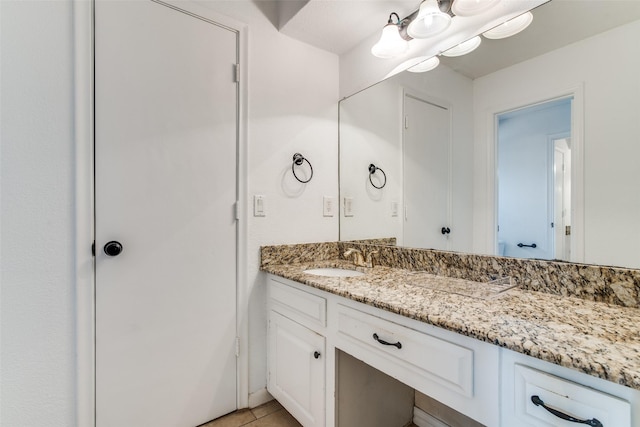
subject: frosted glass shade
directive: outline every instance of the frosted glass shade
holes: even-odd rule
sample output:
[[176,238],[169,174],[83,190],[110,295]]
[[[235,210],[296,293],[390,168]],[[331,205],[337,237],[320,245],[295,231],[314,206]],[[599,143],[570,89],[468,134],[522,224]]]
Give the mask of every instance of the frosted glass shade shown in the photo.
[[451,23],[451,17],[447,14],[440,11],[437,0],[425,0],[420,6],[417,17],[410,23],[407,29],[408,34],[413,38],[426,38],[434,36],[442,32],[448,28]]
[[452,12],[457,16],[473,16],[481,13],[489,9],[499,2],[501,0],[454,0],[452,4]]
[[481,43],[481,36],[476,36],[452,48],[447,50],[442,53],[443,56],[452,57],[456,57],[464,55],[469,53],[476,49]]
[[440,64],[439,58],[435,56],[427,59],[425,56],[425,60],[412,67],[407,69],[407,71],[417,73],[430,71],[436,68]]
[[500,39],[512,36],[526,29],[531,23],[534,17],[530,11],[525,13],[505,22],[502,24],[484,33],[483,36],[489,39]]
[[398,25],[390,23],[386,25],[383,29],[381,37],[377,43],[371,48],[371,53],[375,56],[381,58],[392,58],[400,55],[404,53],[408,50],[408,42],[400,36]]

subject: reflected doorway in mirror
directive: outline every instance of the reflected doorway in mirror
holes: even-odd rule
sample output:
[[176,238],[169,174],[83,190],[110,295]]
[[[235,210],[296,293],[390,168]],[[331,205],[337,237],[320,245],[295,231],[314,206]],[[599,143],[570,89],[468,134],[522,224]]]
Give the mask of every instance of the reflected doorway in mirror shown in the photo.
[[497,174],[498,186],[497,209],[498,221],[497,241],[503,244],[504,251],[501,255],[528,258],[570,260],[570,236],[564,236],[565,226],[571,226],[571,151],[570,147],[573,97],[568,96],[497,114]]

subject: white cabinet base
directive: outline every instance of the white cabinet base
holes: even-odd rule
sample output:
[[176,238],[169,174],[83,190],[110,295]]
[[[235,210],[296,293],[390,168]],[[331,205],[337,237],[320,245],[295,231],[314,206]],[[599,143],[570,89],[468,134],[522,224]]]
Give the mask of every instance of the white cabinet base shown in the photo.
[[[487,427],[544,426],[573,427],[577,424],[559,419],[531,401],[531,395],[537,395],[546,403],[581,419],[599,419],[605,427],[640,427],[640,391],[546,362],[424,323],[269,274],[268,391],[305,427],[336,427],[336,350],[342,351]],[[371,404],[372,412],[379,408]]]
[[321,427],[325,426],[325,407],[324,402],[325,366],[324,362],[325,346],[325,341],[324,337],[272,310],[269,315],[269,367],[268,390],[298,421],[306,427],[316,426]]

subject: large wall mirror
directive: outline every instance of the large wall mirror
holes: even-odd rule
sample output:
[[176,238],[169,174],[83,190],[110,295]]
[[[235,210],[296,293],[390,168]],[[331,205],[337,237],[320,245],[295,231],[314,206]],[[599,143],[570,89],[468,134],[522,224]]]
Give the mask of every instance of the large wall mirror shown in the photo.
[[478,49],[464,57],[442,58],[440,66],[426,73],[403,72],[340,101],[340,240],[396,237],[398,245],[496,255],[548,259],[640,268],[640,119],[640,1],[631,0],[553,0],[533,10],[533,23],[523,32],[506,40],[484,40]]

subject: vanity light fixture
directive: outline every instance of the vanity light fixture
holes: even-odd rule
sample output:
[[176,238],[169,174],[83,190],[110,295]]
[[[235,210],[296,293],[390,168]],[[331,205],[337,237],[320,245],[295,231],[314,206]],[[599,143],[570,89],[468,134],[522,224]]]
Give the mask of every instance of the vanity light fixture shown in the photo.
[[[441,41],[442,46],[451,38],[457,37],[456,32],[464,32],[484,21],[484,26],[500,24],[482,34],[489,39],[499,39],[512,36],[527,28],[533,19],[533,15],[518,5],[519,0],[439,0],[423,0],[418,9],[401,19],[397,13],[391,13],[379,41],[370,50],[374,56],[387,59],[401,56],[409,52],[409,42],[414,39],[426,39],[444,32],[444,36]],[[412,42],[416,47],[413,51],[423,50],[422,56],[408,58],[385,76],[389,77],[403,71],[422,72],[435,68],[438,64],[437,59],[431,59],[433,54],[451,57],[464,55],[471,52],[481,44],[481,37],[476,36],[444,51],[434,52],[436,45],[428,46],[426,41]],[[449,28],[455,15],[459,16],[454,30]],[[488,10],[503,1],[502,7]],[[526,0],[530,2],[543,2],[549,0]],[[516,15],[516,17],[506,21],[504,20]],[[477,18],[472,15],[482,15]]]
[[453,47],[441,53],[443,56],[452,57],[456,57],[464,55],[469,53],[476,49],[481,43],[481,36],[476,36]]
[[425,72],[430,71],[434,69],[438,66],[440,62],[438,57],[435,56],[430,58],[422,57],[424,60],[413,66],[407,69],[407,71],[417,73]]
[[[371,49],[372,54],[377,57],[386,59],[395,57],[405,53],[408,49],[408,40],[401,35],[401,31],[403,24],[396,12],[390,14],[387,25],[383,29],[382,34],[379,40]],[[393,22],[394,15],[396,19],[396,23]]]
[[452,6],[452,12],[457,16],[472,16],[477,15],[489,9],[498,3],[501,0],[454,0]]
[[441,11],[437,0],[424,0],[421,4],[416,18],[412,20],[407,29],[408,34],[413,38],[428,38],[436,35],[446,30],[451,25],[451,16],[448,14]]
[[525,13],[505,22],[490,30],[483,33],[483,36],[489,39],[503,39],[514,35],[526,29],[531,23],[534,17],[530,11]]

